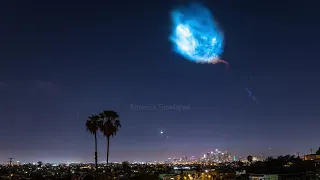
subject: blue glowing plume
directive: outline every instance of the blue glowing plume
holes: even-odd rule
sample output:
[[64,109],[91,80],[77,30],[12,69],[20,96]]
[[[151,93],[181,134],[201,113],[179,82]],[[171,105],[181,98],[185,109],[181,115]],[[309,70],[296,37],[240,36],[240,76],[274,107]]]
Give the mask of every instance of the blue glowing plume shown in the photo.
[[209,60],[218,59],[223,52],[223,44],[224,40],[223,33],[219,29],[217,23],[215,22],[211,13],[208,9],[200,5],[196,4],[193,4],[187,7],[179,9],[176,9],[171,12],[171,16],[173,25],[173,30],[170,39],[174,46],[174,50],[179,54],[189,60],[196,62],[200,62],[205,63],[211,61]]

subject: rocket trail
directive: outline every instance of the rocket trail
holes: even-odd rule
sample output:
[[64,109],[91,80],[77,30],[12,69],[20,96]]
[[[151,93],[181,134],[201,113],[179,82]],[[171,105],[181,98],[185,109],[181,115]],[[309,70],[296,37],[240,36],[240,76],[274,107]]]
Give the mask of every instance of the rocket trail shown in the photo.
[[253,97],[251,90],[249,88],[245,88],[248,93],[248,94],[259,106],[259,103],[255,97],[254,95]]

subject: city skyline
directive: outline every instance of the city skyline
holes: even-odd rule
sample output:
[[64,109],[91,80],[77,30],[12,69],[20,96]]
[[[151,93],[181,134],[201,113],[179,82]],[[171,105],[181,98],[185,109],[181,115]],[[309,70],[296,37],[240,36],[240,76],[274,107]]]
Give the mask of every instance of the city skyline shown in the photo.
[[[36,0],[38,1],[0,1],[2,29],[0,35],[1,40],[0,91],[0,162],[6,162],[11,157],[27,161],[79,161],[89,162],[94,161],[94,137],[87,132],[85,124],[88,117],[104,110],[115,110],[120,116],[122,127],[110,143],[110,161],[144,161],[165,159],[172,156],[190,156],[203,153],[213,147],[230,151],[236,156],[263,155],[307,154],[310,148],[316,150],[319,145],[318,134],[318,121],[320,114],[318,109],[320,86],[318,82],[320,77],[318,56],[320,26],[318,22],[318,6],[308,2],[284,4],[274,0],[266,2],[246,0],[205,0],[201,1],[213,14],[225,34],[225,49],[221,58],[229,62],[229,70],[222,64],[211,65],[193,63],[174,53],[169,38],[171,27],[170,12],[173,8],[187,3],[179,1],[129,1],[125,3],[118,1],[107,2],[103,1],[89,2],[84,0],[56,1],[52,2]],[[98,137],[98,161],[106,160],[106,139],[99,132]],[[156,109],[134,110],[131,105],[143,106],[156,105]],[[182,110],[172,105],[185,106]],[[258,100],[259,104],[254,101],[252,95]]]
[[[259,154],[250,154],[238,156],[234,155],[235,153],[225,150],[213,149],[215,148],[204,151],[195,155],[184,155],[181,153],[183,155],[174,156],[168,156],[167,158],[161,159],[148,159],[150,160],[139,159],[132,160],[126,159],[109,161],[112,163],[117,163],[125,161],[132,162],[141,163],[162,162],[168,162],[169,158],[171,160],[177,160],[181,159],[186,158],[189,160],[191,159],[195,160],[200,159],[202,160],[206,158],[208,153],[218,152],[221,153],[230,153],[233,162],[235,157],[237,161],[242,160],[240,161],[246,160],[249,155],[257,158],[261,158],[264,159],[271,156],[271,157],[275,157],[287,155],[291,155],[303,157],[305,155],[313,153],[318,149],[309,149],[304,153],[298,152],[294,153],[280,154],[273,156],[275,155]],[[94,163],[93,160],[86,161],[82,161],[72,160],[72,159],[60,161],[50,160],[47,161],[39,159],[36,159],[32,161],[24,161],[22,156],[22,158],[11,158],[12,162],[25,163],[36,163],[39,161],[46,163]],[[100,159],[98,163],[104,163],[107,161],[102,158],[100,153]],[[7,158],[8,161],[2,162],[0,162],[0,164],[7,164],[10,162],[10,158]],[[103,153],[102,156],[104,155]]]

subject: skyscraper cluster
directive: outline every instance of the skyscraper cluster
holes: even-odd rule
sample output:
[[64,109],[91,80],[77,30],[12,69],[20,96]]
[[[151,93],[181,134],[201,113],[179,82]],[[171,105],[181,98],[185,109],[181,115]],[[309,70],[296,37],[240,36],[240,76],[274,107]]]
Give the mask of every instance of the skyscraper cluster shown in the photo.
[[231,153],[226,151],[224,152],[222,152],[217,149],[215,151],[211,151],[204,154],[202,160],[205,162],[212,162],[216,163],[229,162],[236,160],[236,159],[232,157]]

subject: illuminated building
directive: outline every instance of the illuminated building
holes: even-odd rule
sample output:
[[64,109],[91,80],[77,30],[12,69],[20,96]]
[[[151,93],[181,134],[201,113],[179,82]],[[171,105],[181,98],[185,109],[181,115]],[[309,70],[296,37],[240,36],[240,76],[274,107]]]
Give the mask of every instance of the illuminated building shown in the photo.
[[320,161],[320,155],[318,154],[309,154],[304,156],[304,160],[315,160]]
[[193,156],[191,156],[190,161],[193,161],[191,162],[196,161],[196,158]]
[[233,160],[233,158],[230,152],[222,152],[217,149],[214,151],[212,151],[205,154],[204,155],[203,161],[209,163],[215,162],[216,163],[228,162],[232,162]]
[[276,174],[271,174],[273,175],[267,174],[269,175],[261,174],[254,174],[256,175],[251,175],[249,176],[249,180],[268,180],[273,179],[275,180],[279,179],[278,175]]
[[237,159],[234,155],[233,160],[233,161],[237,161]]
[[164,180],[173,180],[177,179],[177,175],[175,174],[160,174],[159,177],[159,179]]
[[[263,157],[261,156],[252,156],[252,161],[255,162],[260,161],[264,161]],[[241,159],[240,157],[239,159],[240,161],[246,163],[248,163],[248,160],[245,158]]]
[[188,160],[187,156],[185,156],[181,158],[182,163],[183,162],[187,162]]

